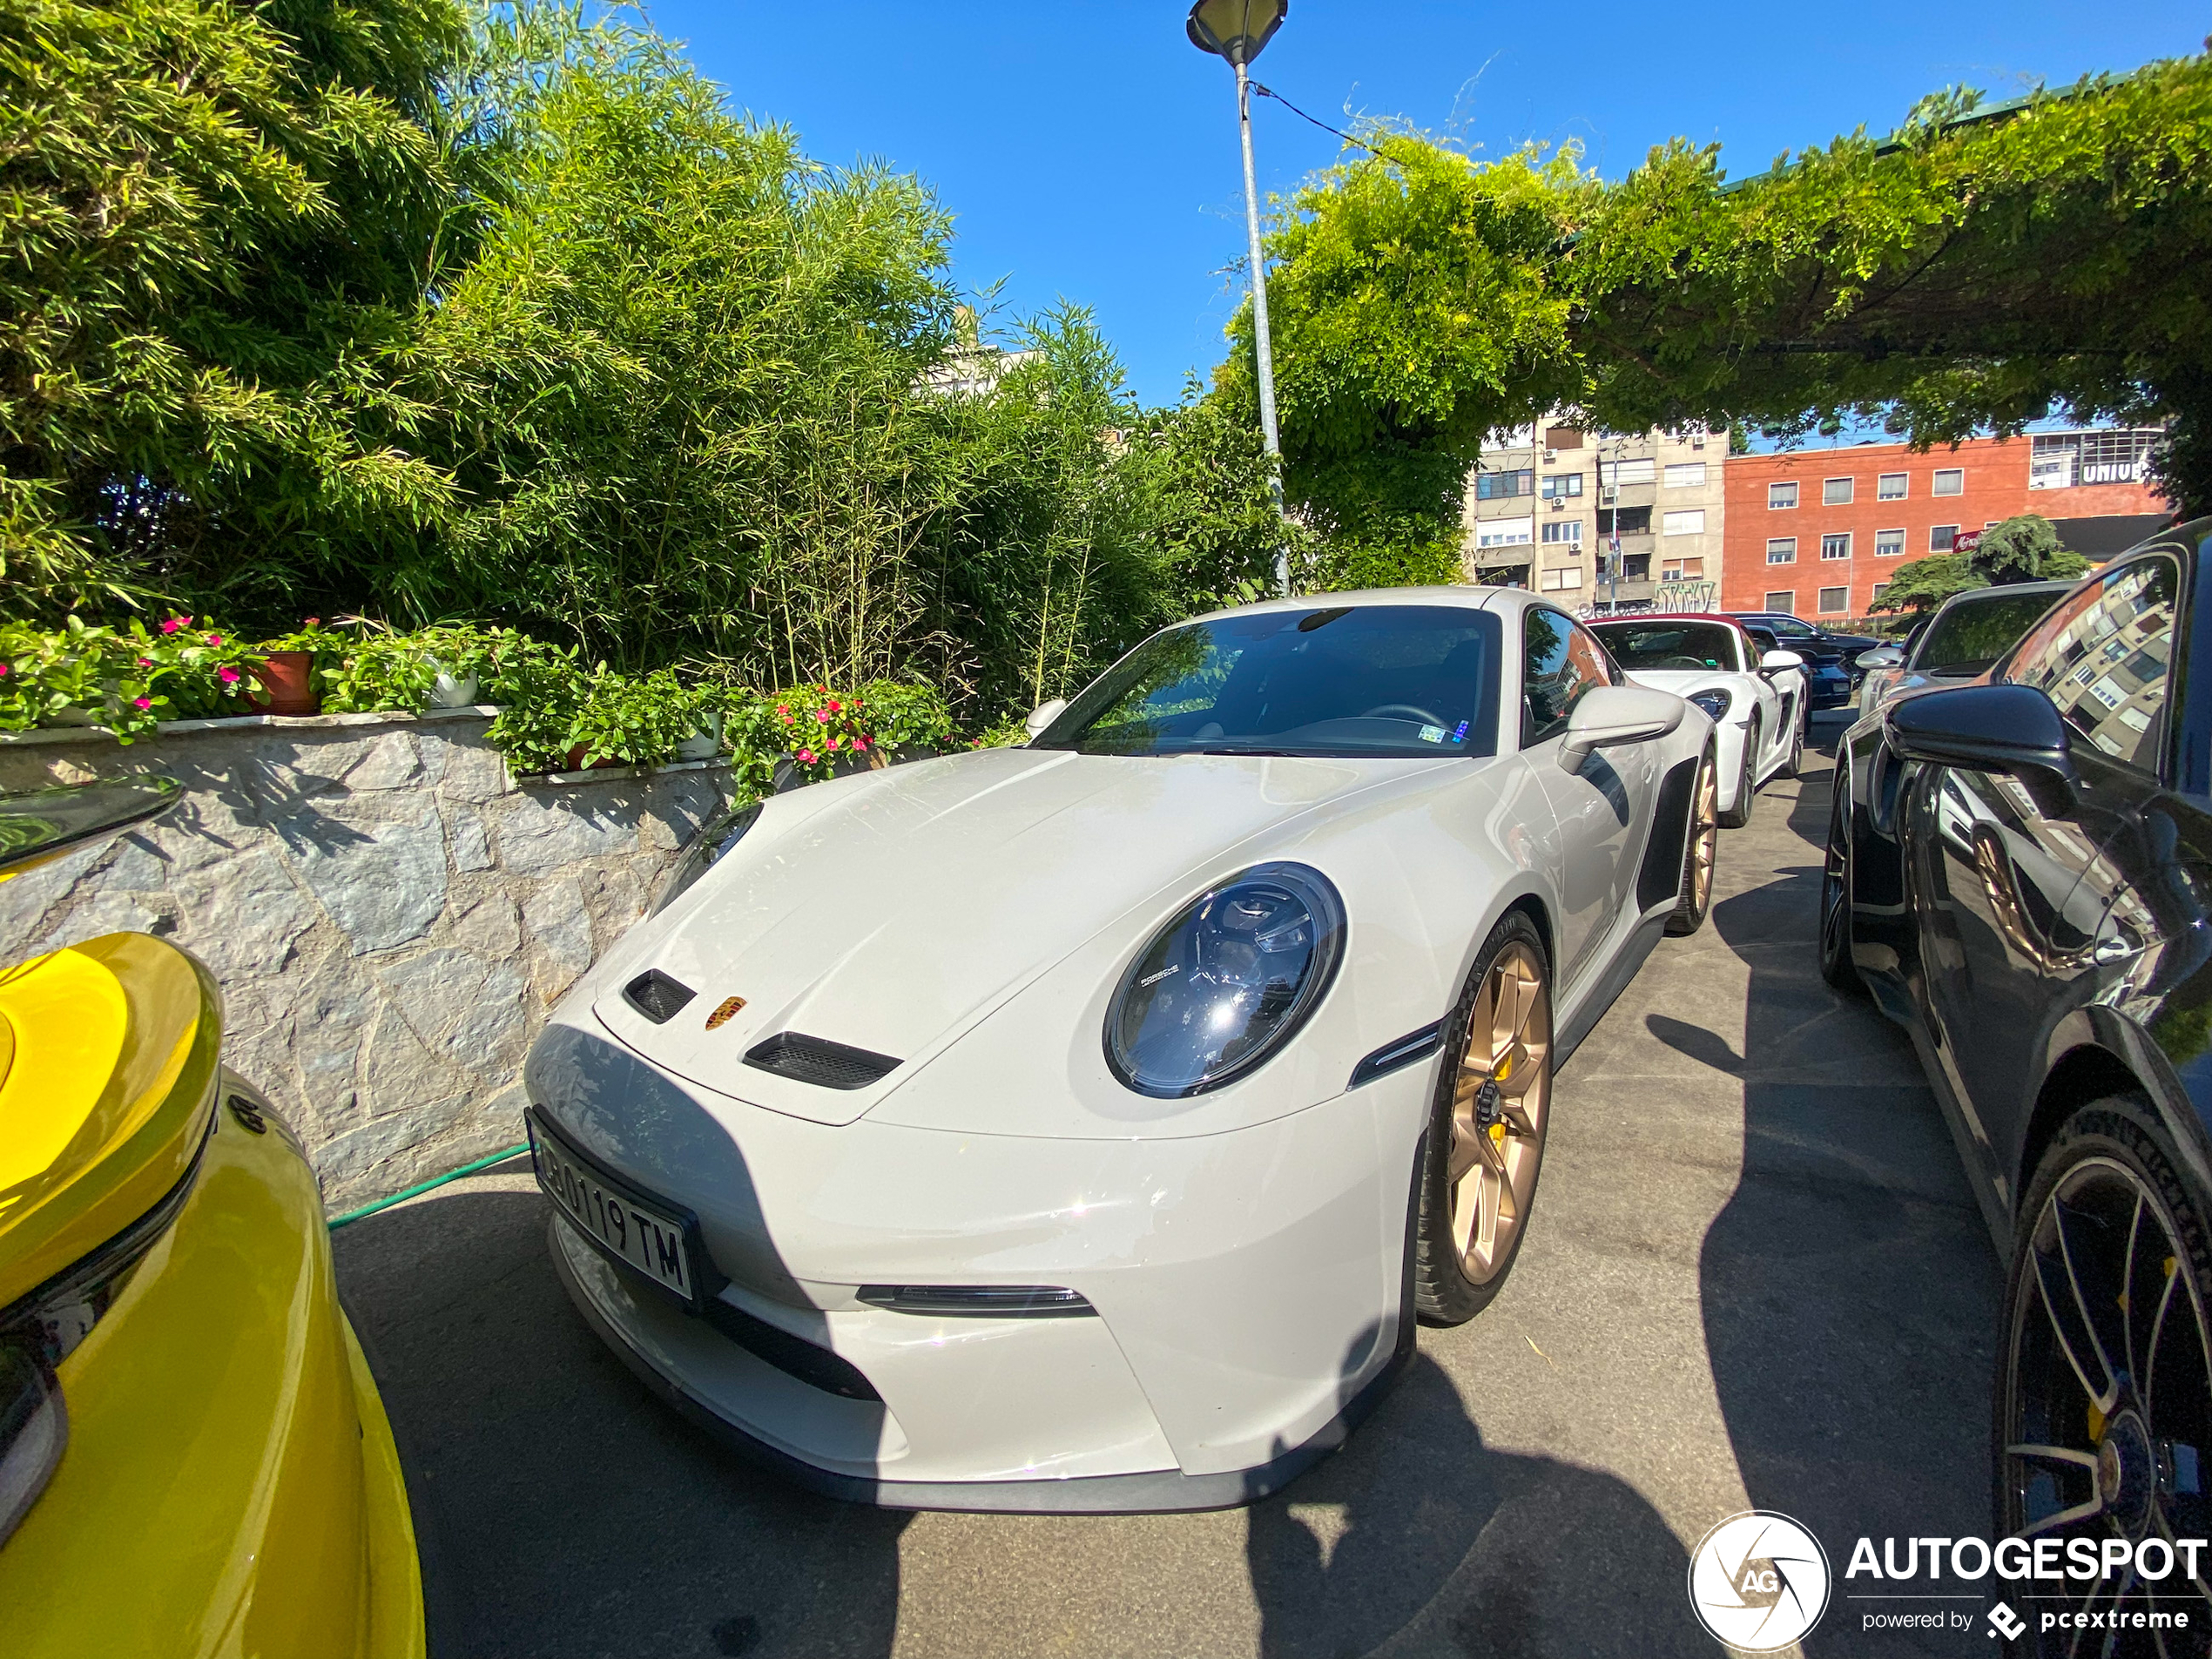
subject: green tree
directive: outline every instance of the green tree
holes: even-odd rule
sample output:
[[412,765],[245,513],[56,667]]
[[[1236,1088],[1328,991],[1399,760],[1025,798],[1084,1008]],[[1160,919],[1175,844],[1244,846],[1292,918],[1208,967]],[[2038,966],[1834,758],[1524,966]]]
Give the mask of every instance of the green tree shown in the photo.
[[[1720,173],[1717,146],[1662,145],[1618,185],[1581,171],[1573,149],[1481,162],[1411,133],[1369,131],[1364,152],[1293,198],[1269,242],[1278,261],[1270,287],[1290,487],[1318,525],[1359,530],[1393,520],[1447,533],[1460,482],[1485,432],[1564,407],[1605,429],[1757,423],[1789,434],[1874,418],[1923,447],[2021,425],[2057,408],[2080,421],[2174,422],[2161,467],[2177,499],[2212,506],[2212,309],[2202,301],[2212,235],[2212,59],[2165,61],[1983,111],[1971,91],[1927,99],[1886,139],[1857,133],[1734,184]],[[1250,379],[1249,319],[1240,318],[1219,384],[1238,396]]]
[[2000,584],[2071,578],[2087,572],[2088,560],[2062,546],[2054,525],[2039,513],[2014,516],[1982,532],[1971,554],[1971,563],[1989,583]]
[[1870,610],[1878,612],[1908,612],[1916,616],[1929,612],[1955,594],[1987,585],[1986,578],[1973,570],[1966,556],[1953,553],[1926,556],[1896,566],[1879,596],[1872,601]]
[[464,28],[451,0],[270,0],[253,7],[224,0],[0,0],[0,574],[10,610],[47,615],[155,587],[221,597],[233,613],[279,609],[415,542],[451,504],[450,482],[414,443],[422,411],[395,389],[388,367],[422,292],[469,248],[470,224],[437,92]]

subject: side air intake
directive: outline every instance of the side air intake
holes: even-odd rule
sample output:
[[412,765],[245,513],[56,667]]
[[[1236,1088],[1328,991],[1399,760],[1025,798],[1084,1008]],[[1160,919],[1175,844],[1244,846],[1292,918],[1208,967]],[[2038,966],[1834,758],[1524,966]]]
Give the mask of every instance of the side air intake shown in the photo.
[[911,1314],[1015,1318],[1095,1317],[1095,1309],[1082,1294],[1064,1288],[1041,1286],[878,1285],[862,1285],[857,1295],[861,1303]]
[[812,1084],[840,1090],[860,1089],[880,1080],[901,1063],[896,1059],[804,1034],[784,1032],[770,1036],[745,1052],[745,1064]]

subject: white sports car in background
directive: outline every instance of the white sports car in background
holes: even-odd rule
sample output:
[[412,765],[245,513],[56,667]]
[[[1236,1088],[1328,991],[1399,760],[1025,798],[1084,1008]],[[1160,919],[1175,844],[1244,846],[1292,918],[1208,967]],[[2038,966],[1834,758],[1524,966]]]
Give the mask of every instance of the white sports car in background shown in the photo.
[[1710,900],[1716,796],[1711,723],[1676,696],[1627,685],[1585,628],[1525,592],[1451,587],[1330,596],[1224,611],[1153,636],[1066,706],[1042,710],[1035,742],[867,772],[783,794],[708,827],[656,907],[563,1001],[529,1058],[529,1123],[558,1271],[584,1318],[657,1393],[723,1438],[829,1494],[892,1506],[999,1510],[1161,1510],[1233,1506],[1271,1492],[1339,1443],[1411,1349],[1415,1317],[1464,1321],[1496,1294],[1526,1234],[1548,1128],[1551,1076],[1662,935],[1699,927]]
[[1719,773],[1719,823],[1729,828],[1749,823],[1758,788],[1772,778],[1796,775],[1809,714],[1807,686],[1801,656],[1784,649],[1760,652],[1739,624],[1719,616],[1653,614],[1594,622],[1590,626],[1633,681],[1683,697],[1703,709],[1715,722]]

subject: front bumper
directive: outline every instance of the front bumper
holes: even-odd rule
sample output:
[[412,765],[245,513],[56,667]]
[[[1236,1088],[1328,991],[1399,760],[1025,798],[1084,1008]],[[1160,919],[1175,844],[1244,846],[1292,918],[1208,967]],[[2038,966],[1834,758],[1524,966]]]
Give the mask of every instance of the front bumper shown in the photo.
[[[894,1507],[1022,1511],[1150,1511],[1231,1507],[1273,1491],[1341,1441],[1411,1346],[1406,1250],[1413,1150],[1426,1116],[1433,1061],[1254,1129],[1182,1140],[1072,1142],[792,1119],[672,1078],[604,1035],[556,1023],[531,1057],[531,1093],[559,1135],[612,1172],[697,1214],[707,1252],[730,1282],[718,1298],[738,1316],[697,1318],[602,1254],[556,1215],[552,1254],[565,1286],[589,1324],[664,1398],[728,1441],[833,1496]],[[957,1317],[907,1313],[860,1302],[860,1288],[874,1285],[1046,1285],[1078,1291],[1097,1312],[1090,1318]],[[788,1338],[836,1356],[876,1399],[837,1392],[777,1356]],[[772,1327],[778,1342],[747,1340],[751,1320]]]

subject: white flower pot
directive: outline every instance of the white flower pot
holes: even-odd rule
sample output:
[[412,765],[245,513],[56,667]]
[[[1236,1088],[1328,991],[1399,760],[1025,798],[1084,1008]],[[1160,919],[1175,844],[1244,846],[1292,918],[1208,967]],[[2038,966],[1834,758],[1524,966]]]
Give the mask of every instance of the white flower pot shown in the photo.
[[718,711],[706,717],[705,727],[677,745],[673,753],[678,760],[686,761],[714,759],[720,752],[724,718],[723,713]]

